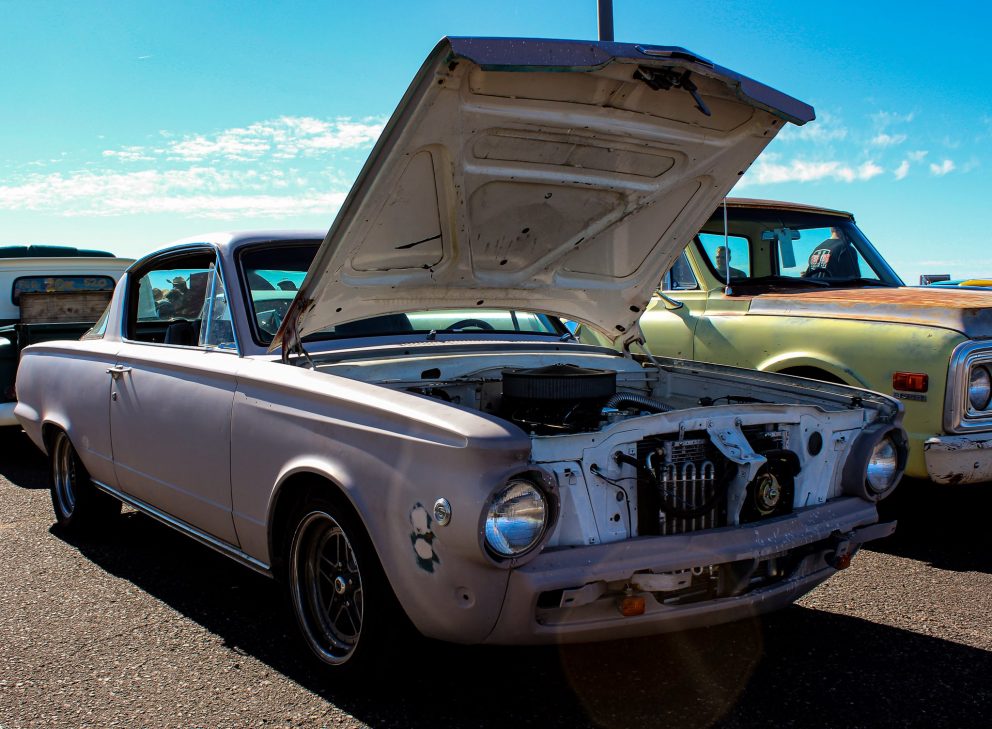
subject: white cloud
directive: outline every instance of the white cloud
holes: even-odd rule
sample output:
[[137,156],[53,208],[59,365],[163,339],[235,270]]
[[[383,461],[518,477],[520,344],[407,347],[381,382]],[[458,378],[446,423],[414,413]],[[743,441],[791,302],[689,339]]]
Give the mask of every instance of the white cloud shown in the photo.
[[908,123],[912,122],[915,116],[915,112],[910,112],[905,114],[901,114],[897,112],[880,111],[872,114],[871,117],[877,128],[883,129],[891,124]]
[[208,167],[191,167],[186,169],[161,171],[151,170],[122,173],[110,171],[79,171],[67,174],[30,175],[16,183],[0,186],[0,210],[26,210],[51,212],[67,216],[111,216],[146,213],[180,213],[187,216],[220,219],[254,217],[281,217],[312,213],[334,215],[347,193],[340,190],[317,191],[300,185],[305,179],[288,182],[281,172],[264,173],[254,170],[220,170]]
[[817,144],[824,144],[845,139],[848,134],[848,130],[839,119],[828,112],[824,112],[815,120],[800,127],[790,125],[781,131],[778,138],[784,141],[802,141]]
[[105,157],[114,158],[128,162],[139,161],[149,161],[155,158],[148,154],[143,147],[137,146],[126,146],[116,150],[106,150],[101,154]]
[[902,134],[891,135],[883,132],[876,135],[871,141],[871,145],[883,147],[898,145],[906,141],[908,135]]
[[794,159],[787,163],[778,162],[779,156],[767,154],[756,162],[738,187],[754,184],[773,184],[789,182],[809,182],[828,180],[849,183],[869,180],[883,173],[884,169],[872,161],[868,161],[856,167],[837,160],[827,160],[817,161]]
[[173,161],[198,162],[209,160],[224,160],[236,162],[246,162],[270,158],[283,160],[301,157],[318,157],[330,152],[372,146],[384,127],[383,119],[373,118],[358,121],[344,117],[328,121],[309,117],[284,116],[277,119],[254,123],[244,127],[235,127],[208,134],[187,135],[180,137],[166,130],[159,133],[167,142],[162,146],[128,146],[102,152],[105,157],[113,157],[126,161],[162,158]]
[[382,118],[355,119],[344,117],[328,119],[300,116],[284,116],[209,133],[183,134],[161,129],[156,140],[145,145],[124,145],[102,151],[98,159],[83,161],[75,170],[47,173],[40,170],[59,161],[63,171],[66,160],[53,160],[0,178],[0,210],[34,211],[50,215],[75,216],[109,216],[151,213],[167,213],[210,218],[291,217],[309,213],[331,216],[337,211],[352,181],[354,159],[341,153],[371,147],[385,126]]
[[918,151],[909,152],[907,156],[910,161],[919,162],[923,160],[928,154],[928,152],[924,150],[916,150]]
[[883,173],[884,169],[876,164],[872,161],[867,161],[858,167],[856,174],[856,179],[861,180],[868,180]]
[[955,169],[955,165],[953,161],[949,159],[945,159],[939,164],[931,163],[929,167],[931,174],[938,176],[944,176]]
[[908,174],[910,166],[909,160],[904,160],[894,172],[895,179],[900,180],[904,179]]

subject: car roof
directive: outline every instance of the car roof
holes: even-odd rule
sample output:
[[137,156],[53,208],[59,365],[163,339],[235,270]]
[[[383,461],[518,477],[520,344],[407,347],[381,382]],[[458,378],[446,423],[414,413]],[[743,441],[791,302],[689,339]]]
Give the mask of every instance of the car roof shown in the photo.
[[854,216],[849,212],[793,202],[760,199],[738,198],[727,198],[726,202],[728,207],[758,209],[779,210],[793,212],[805,212],[830,215],[848,218],[853,220]]

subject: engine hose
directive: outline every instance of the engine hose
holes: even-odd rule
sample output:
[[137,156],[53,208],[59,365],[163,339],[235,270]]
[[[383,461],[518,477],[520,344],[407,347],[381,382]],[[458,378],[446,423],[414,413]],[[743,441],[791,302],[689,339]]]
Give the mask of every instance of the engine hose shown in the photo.
[[655,399],[636,392],[620,390],[616,392],[607,402],[603,408],[615,408],[622,403],[641,406],[641,407],[659,412],[671,412],[675,408]]

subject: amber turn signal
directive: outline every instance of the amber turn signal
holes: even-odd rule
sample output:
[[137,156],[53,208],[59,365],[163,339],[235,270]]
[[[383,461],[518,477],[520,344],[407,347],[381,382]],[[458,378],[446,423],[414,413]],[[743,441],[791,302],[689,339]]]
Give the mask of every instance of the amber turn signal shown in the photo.
[[848,553],[836,557],[832,566],[837,570],[842,570],[850,567],[852,561],[853,555]]
[[621,614],[626,617],[641,615],[645,613],[646,605],[645,597],[639,596],[625,596],[618,601],[618,607]]
[[894,372],[892,378],[892,385],[895,390],[914,392],[927,392],[928,388],[928,375],[924,373]]

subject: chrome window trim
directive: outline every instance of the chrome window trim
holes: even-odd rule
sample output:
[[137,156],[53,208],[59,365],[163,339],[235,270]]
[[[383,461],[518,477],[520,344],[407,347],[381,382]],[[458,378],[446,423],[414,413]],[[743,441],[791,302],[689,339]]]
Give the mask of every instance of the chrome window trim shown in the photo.
[[243,357],[244,353],[232,316],[232,331],[235,342],[235,349],[222,348],[214,346],[196,345],[189,346],[141,341],[127,338],[127,329],[130,306],[130,299],[140,280],[132,287],[131,277],[138,271],[145,271],[163,261],[186,254],[211,252],[214,256],[215,271],[219,273],[225,292],[229,292],[222,262],[222,253],[216,245],[204,243],[169,248],[145,258],[132,265],[126,272],[127,279],[121,302],[122,314],[119,318],[120,340],[125,343],[192,350],[223,352]]
[[951,433],[964,433],[992,430],[992,408],[980,414],[970,408],[967,394],[970,370],[974,365],[981,364],[992,366],[992,341],[967,341],[957,346],[951,354],[948,372],[943,423],[945,431]]

